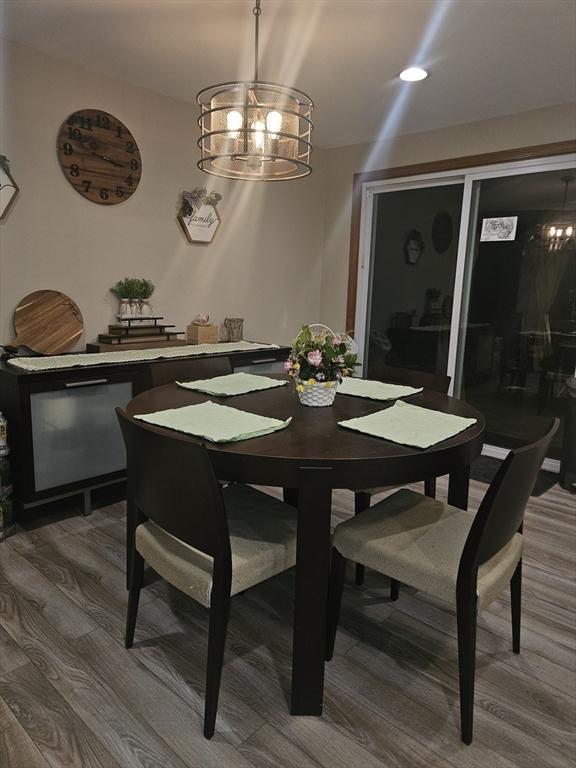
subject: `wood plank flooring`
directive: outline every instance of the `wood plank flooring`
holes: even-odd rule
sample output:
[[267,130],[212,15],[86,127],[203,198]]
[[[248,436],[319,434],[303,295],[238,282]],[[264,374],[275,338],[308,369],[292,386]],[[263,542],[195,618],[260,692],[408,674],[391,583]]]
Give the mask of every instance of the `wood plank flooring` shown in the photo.
[[[355,587],[349,572],[335,656],[326,671],[325,711],[322,717],[290,717],[289,707],[294,574],[289,572],[233,599],[216,735],[210,743],[201,736],[207,623],[206,611],[149,573],[142,597],[134,649],[126,652],[122,641],[126,601],[124,569],[124,504],[111,504],[87,517],[54,515],[0,543],[0,764],[1,768],[388,768],[568,768],[576,763],[576,498],[557,487],[530,502],[525,529],[527,541],[524,570],[522,652],[518,657],[511,651],[509,595],[504,595],[479,618],[474,744],[466,748],[459,740],[456,623],[452,609],[437,600],[403,587],[398,603],[389,602],[387,579],[368,570],[364,588]],[[348,517],[352,510],[352,494],[340,490],[334,494],[334,523]],[[473,482],[470,505],[476,507],[486,487]],[[445,497],[446,483],[439,481],[439,497]]]

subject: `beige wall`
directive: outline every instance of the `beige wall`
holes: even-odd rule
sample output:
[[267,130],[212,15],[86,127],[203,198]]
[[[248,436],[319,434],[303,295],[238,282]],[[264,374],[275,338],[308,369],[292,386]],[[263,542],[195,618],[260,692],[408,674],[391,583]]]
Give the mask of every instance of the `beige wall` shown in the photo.
[[[245,337],[289,343],[304,320],[318,320],[323,232],[321,153],[314,154],[316,172],[305,180],[283,184],[236,183],[207,176],[196,169],[196,105],[178,101],[78,68],[17,44],[7,43],[4,53],[4,99],[5,133],[0,142],[0,153],[7,156],[21,192],[7,218],[0,225],[0,343],[13,337],[13,308],[28,292],[43,288],[62,290],[80,304],[87,331],[78,348],[97,337],[113,320],[117,302],[107,289],[122,276],[147,276],[157,285],[152,306],[181,330],[200,311],[221,322],[226,315],[245,317]],[[143,164],[142,180],[136,193],[125,203],[107,208],[85,200],[66,181],[57,161],[55,141],[61,121],[78,108],[100,108],[114,114],[130,128],[139,143]],[[224,196],[219,206],[222,222],[213,244],[206,246],[188,244],[175,219],[180,191],[204,185]]]
[[[22,192],[6,219],[0,223],[0,342],[11,339],[13,308],[26,293],[41,288],[54,288],[69,294],[81,306],[87,332],[78,347],[94,339],[113,320],[117,302],[107,289],[123,275],[149,277],[157,285],[153,307],[181,329],[200,311],[221,322],[225,316],[245,316],[245,337],[289,343],[302,322],[319,320],[341,330],[344,326],[353,173],[360,171],[574,138],[576,132],[574,108],[567,105],[420,134],[402,136],[388,142],[314,151],[314,173],[307,179],[285,184],[235,183],[201,174],[196,167],[196,107],[84,70],[19,44],[5,43],[0,84],[0,154],[7,154]],[[66,181],[57,162],[55,142],[59,125],[72,111],[82,108],[100,108],[114,114],[130,128],[139,143],[143,161],[143,176],[136,194],[128,202],[107,208],[84,200]],[[175,220],[180,191],[203,185],[224,195],[219,207],[223,223],[211,246],[189,245]]]
[[343,328],[345,324],[351,209],[351,198],[353,175],[358,172],[514,148],[548,143],[576,138],[576,111],[574,105],[566,104],[544,109],[417,134],[407,135],[376,144],[365,144],[325,150],[325,177],[326,199],[324,249],[322,264],[321,322],[336,328]]

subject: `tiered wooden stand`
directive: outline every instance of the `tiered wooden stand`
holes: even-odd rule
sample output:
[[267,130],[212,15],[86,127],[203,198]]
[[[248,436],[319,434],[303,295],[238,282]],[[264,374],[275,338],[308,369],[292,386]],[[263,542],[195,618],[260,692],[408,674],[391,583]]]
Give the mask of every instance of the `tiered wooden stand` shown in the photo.
[[163,317],[132,318],[128,318],[122,323],[108,325],[108,334],[99,334],[97,343],[87,344],[86,352],[100,352],[154,348],[159,347],[179,346],[187,344],[186,340],[176,337],[183,335],[183,331],[178,332],[173,330],[174,325],[162,323]]

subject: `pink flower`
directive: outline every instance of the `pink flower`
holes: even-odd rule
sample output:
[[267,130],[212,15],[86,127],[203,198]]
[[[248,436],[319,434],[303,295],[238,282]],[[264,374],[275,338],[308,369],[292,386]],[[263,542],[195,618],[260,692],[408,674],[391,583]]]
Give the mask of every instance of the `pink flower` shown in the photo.
[[313,350],[307,354],[307,358],[308,362],[312,365],[318,368],[322,363],[322,353],[318,350]]
[[341,335],[335,335],[333,338],[333,345],[334,347],[339,346],[342,342],[343,340]]
[[285,372],[289,372],[292,368],[292,361],[288,360],[286,360],[283,365],[284,369]]

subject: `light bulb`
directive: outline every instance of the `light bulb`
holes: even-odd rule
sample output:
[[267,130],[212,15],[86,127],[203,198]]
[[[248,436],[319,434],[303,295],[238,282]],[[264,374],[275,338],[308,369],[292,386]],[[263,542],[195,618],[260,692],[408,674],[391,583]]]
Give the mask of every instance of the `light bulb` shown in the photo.
[[258,120],[252,123],[251,127],[256,132],[253,134],[253,138],[255,146],[260,149],[263,149],[264,145],[264,136],[265,124],[262,120]]
[[239,129],[242,127],[243,120],[241,112],[234,110],[227,113],[226,120],[227,126],[229,133],[229,138],[237,138]]
[[556,229],[553,225],[551,228],[550,226],[549,235],[550,237],[554,237],[556,234]]
[[571,237],[574,231],[572,226],[568,226],[566,229],[566,235],[569,237]]
[[271,138],[275,139],[278,138],[277,133],[281,130],[282,126],[282,113],[273,110],[268,113],[266,119],[266,126],[268,131],[272,134]]
[[561,237],[563,233],[563,229],[562,228],[558,228],[556,231],[556,235],[557,237]]

